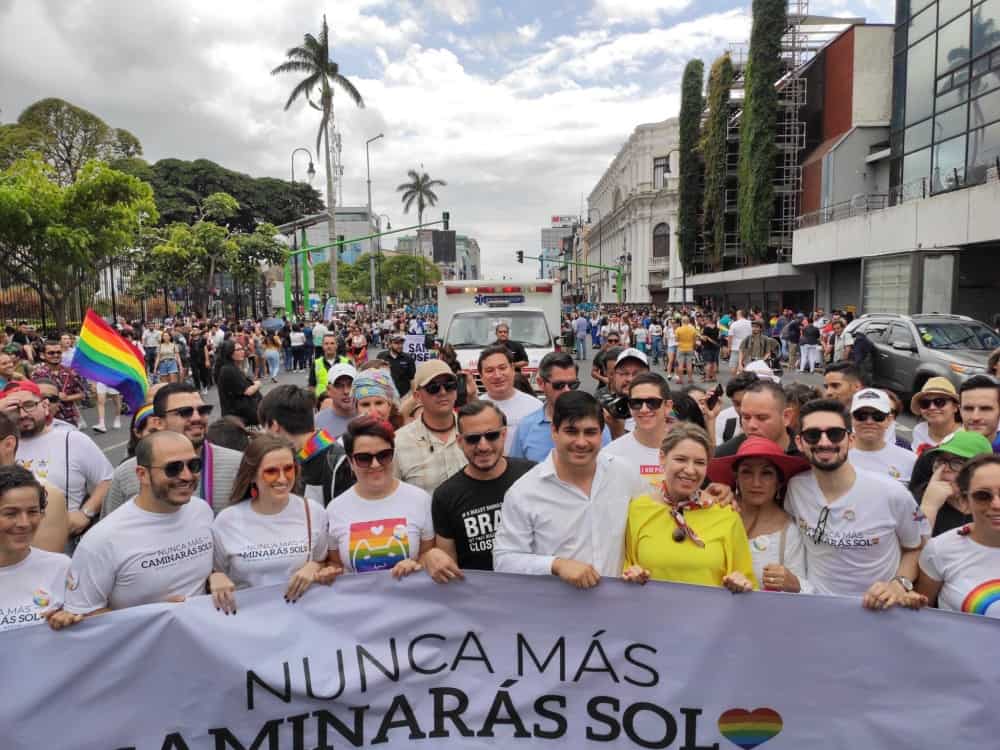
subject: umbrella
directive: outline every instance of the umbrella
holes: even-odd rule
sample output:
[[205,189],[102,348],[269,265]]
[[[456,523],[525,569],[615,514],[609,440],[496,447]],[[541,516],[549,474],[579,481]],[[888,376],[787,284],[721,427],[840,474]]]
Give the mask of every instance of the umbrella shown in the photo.
[[262,326],[266,331],[272,332],[280,330],[284,325],[284,321],[274,317],[263,320]]

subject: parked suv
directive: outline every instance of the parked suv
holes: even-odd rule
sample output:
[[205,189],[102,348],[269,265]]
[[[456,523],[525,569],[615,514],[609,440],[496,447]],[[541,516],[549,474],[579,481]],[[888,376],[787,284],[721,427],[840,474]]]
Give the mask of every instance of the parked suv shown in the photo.
[[974,375],[986,373],[989,354],[1000,345],[1000,337],[991,328],[980,322],[965,316],[942,314],[901,315],[896,314],[865,314],[853,321],[846,330],[851,333],[863,333],[874,346],[873,386],[892,389],[903,397],[904,404],[930,377],[945,376],[958,388],[964,380]]

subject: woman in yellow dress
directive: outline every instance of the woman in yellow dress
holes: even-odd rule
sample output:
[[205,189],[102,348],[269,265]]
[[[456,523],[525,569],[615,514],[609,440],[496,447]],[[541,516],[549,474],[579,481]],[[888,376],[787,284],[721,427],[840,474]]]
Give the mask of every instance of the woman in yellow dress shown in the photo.
[[731,508],[701,502],[700,493],[712,452],[712,445],[706,430],[696,425],[681,422],[667,434],[661,446],[659,458],[664,477],[659,494],[639,496],[629,506],[624,580],[637,583],[656,580],[725,587],[734,592],[749,591],[757,587],[748,540],[740,515]]

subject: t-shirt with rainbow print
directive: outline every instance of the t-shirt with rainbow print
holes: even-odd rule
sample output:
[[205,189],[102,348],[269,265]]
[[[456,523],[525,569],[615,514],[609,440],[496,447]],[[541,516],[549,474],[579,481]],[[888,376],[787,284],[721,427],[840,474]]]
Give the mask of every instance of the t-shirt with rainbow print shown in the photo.
[[942,583],[938,598],[938,609],[949,610],[1000,618],[1000,548],[988,547],[974,541],[970,535],[960,533],[961,528],[956,528],[931,539],[922,551],[919,562],[921,574]]

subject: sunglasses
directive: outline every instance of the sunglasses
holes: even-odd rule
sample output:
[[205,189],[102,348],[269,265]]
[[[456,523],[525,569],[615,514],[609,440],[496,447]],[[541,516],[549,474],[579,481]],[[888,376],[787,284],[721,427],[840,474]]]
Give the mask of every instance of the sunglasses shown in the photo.
[[352,454],[352,460],[359,466],[363,468],[368,468],[372,466],[373,460],[377,459],[379,464],[383,466],[390,464],[394,457],[394,449],[385,449],[376,453],[364,452],[360,452]]
[[289,463],[279,467],[275,466],[263,468],[260,472],[263,479],[268,482],[277,482],[283,473],[285,479],[290,480],[295,479],[297,466],[293,463]]
[[576,379],[571,381],[549,381],[549,384],[552,389],[556,391],[571,390],[577,390],[581,384],[580,380]]
[[652,412],[662,407],[664,400],[663,398],[653,397],[647,398],[628,398],[628,404],[629,408],[634,411],[639,411],[645,404]]
[[145,468],[151,469],[162,469],[165,475],[169,478],[178,478],[184,470],[185,466],[192,475],[196,475],[200,473],[202,469],[203,463],[201,458],[195,457],[186,461],[182,460],[177,460],[168,462],[160,466],[150,465]]
[[940,456],[935,458],[933,463],[935,467],[944,466],[951,470],[951,471],[958,472],[964,467],[966,461],[967,460],[959,457],[952,457]]
[[825,434],[832,444],[840,444],[850,432],[846,428],[838,427],[824,429],[814,428],[802,430],[800,434],[803,440],[809,445],[814,446],[818,444]]
[[941,409],[951,401],[951,399],[944,397],[936,397],[932,398],[920,399],[918,402],[918,406],[922,409],[936,408]]
[[969,493],[969,497],[976,503],[985,504],[991,503],[995,497],[1000,497],[1000,490],[979,489]]
[[442,389],[448,392],[456,391],[458,386],[457,380],[453,379],[450,379],[445,381],[432,382],[423,386],[423,390],[430,395],[437,395]]
[[62,399],[57,395],[51,395],[44,397],[48,402],[54,404],[60,404]]
[[164,413],[168,414],[173,413],[184,419],[190,419],[196,411],[201,417],[207,417],[211,414],[215,407],[211,404],[204,404],[197,407],[187,406],[168,410]]
[[873,421],[877,423],[884,423],[888,417],[888,415],[884,413],[872,411],[859,411],[851,415],[856,422],[860,422]]
[[476,445],[484,438],[491,443],[495,443],[500,437],[503,431],[499,429],[480,433],[471,433],[462,435],[461,438],[466,444],[471,446]]
[[49,357],[56,356],[61,356],[62,353],[61,350],[50,350],[52,351],[47,351],[45,352],[45,356]]

